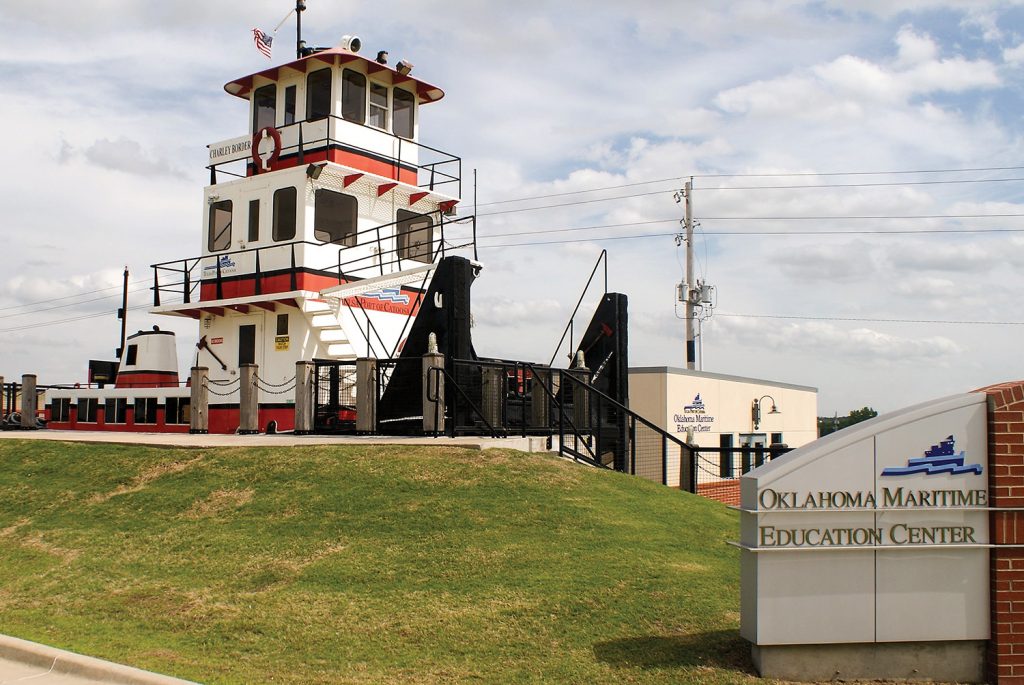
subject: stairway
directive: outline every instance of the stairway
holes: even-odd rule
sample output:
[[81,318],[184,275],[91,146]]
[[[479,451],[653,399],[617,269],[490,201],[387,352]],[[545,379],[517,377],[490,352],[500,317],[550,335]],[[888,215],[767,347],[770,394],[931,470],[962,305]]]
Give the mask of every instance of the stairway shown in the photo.
[[340,317],[340,309],[344,306],[340,298],[328,296],[312,299],[304,299],[301,309],[311,328],[316,334],[320,342],[321,357],[325,358],[346,361],[354,361],[358,356],[342,324]]

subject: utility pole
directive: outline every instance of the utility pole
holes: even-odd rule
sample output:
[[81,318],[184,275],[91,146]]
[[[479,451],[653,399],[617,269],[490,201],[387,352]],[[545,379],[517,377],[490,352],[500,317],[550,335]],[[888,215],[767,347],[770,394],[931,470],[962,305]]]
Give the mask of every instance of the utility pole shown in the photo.
[[684,193],[685,205],[685,237],[686,247],[685,324],[686,346],[686,369],[694,370],[696,357],[694,331],[694,303],[693,290],[695,283],[694,279],[693,256],[692,179],[685,183]]
[[296,15],[296,58],[299,59],[304,56],[304,43],[301,36],[301,24],[302,12],[306,9],[305,0],[296,0],[296,7],[295,11]]

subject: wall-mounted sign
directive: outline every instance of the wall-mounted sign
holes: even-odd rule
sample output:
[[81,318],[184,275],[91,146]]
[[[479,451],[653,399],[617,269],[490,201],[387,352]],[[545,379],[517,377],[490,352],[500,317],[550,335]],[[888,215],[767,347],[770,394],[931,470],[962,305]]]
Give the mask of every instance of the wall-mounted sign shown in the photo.
[[215,345],[222,344],[224,340],[223,337],[214,337],[210,339],[210,344]]
[[289,344],[290,340],[289,336],[275,336],[275,351],[287,351],[289,348]]
[[708,414],[700,394],[698,393],[694,398],[693,402],[684,406],[682,413],[677,413],[673,415],[673,420],[675,424],[675,429],[677,433],[684,433],[691,430],[694,432],[710,432],[713,424],[715,420],[714,416]]

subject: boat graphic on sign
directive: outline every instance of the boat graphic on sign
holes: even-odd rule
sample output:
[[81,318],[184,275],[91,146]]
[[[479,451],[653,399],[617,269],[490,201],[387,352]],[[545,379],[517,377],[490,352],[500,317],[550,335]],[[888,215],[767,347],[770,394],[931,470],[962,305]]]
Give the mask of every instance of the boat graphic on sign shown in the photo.
[[982,475],[983,469],[982,464],[965,464],[965,451],[955,452],[955,437],[951,435],[938,444],[925,451],[923,457],[909,459],[906,467],[889,467],[882,470],[881,476],[900,476],[920,474],[930,475],[945,474],[957,475],[971,473],[978,475]]

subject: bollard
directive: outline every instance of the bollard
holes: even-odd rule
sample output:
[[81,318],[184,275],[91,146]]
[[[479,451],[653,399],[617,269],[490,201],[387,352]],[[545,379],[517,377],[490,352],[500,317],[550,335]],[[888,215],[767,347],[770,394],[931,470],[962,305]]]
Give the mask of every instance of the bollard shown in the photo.
[[209,396],[207,386],[208,373],[209,369],[205,367],[192,367],[191,371],[190,434],[207,434],[209,430],[208,404]]
[[531,410],[531,425],[535,428],[549,428],[550,418],[550,409],[548,392],[551,388],[551,373],[549,368],[539,369],[534,368],[534,375],[531,381],[531,394],[530,398]]
[[482,372],[482,414],[487,422],[496,429],[502,426],[502,402],[504,395],[504,376],[503,369],[499,367],[483,367]]
[[295,422],[294,431],[295,435],[304,435],[312,433],[314,428],[313,377],[314,363],[306,361],[297,361],[295,365]]
[[438,368],[443,370],[445,362],[444,355],[437,351],[436,335],[432,332],[428,338],[428,352],[422,358],[422,391],[423,427],[424,433],[435,434],[444,432],[445,426],[444,416],[445,406],[445,400],[444,393],[445,385],[443,373],[432,370]]
[[25,374],[22,378],[21,409],[21,427],[24,429],[34,429],[37,427],[36,420],[37,402],[36,383],[37,378],[35,374]]
[[376,432],[377,385],[376,379],[377,371],[377,360],[373,358],[359,358],[356,362],[356,429],[357,433],[370,434]]
[[588,387],[590,382],[590,371],[585,365],[582,351],[580,351],[577,358],[575,367],[569,371],[579,383],[573,383],[573,420],[578,430],[587,430],[590,426],[590,408]]
[[240,365],[240,385],[239,424],[238,433],[244,435],[258,434],[259,389],[257,385],[258,365],[249,363]]

